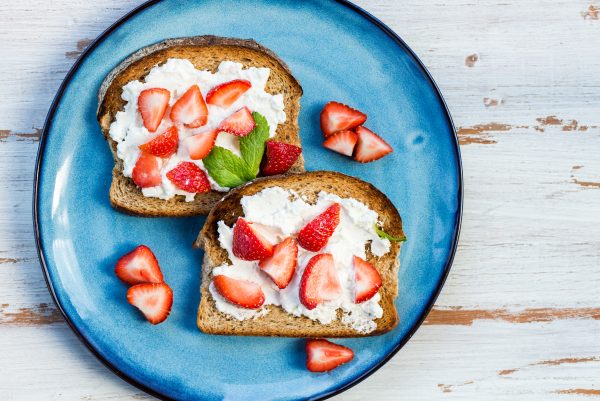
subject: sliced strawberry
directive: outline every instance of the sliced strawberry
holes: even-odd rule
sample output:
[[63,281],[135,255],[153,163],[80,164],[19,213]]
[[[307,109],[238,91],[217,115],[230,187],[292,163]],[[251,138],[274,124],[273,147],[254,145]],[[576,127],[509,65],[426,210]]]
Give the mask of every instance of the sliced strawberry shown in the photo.
[[323,144],[323,146],[329,149],[344,155],[348,156],[352,156],[357,140],[358,139],[357,134],[352,131],[347,130],[343,130],[335,133],[326,138]]
[[353,352],[350,348],[330,342],[330,341],[322,339],[309,339],[306,343],[307,362],[306,365],[308,370],[312,372],[327,372],[339,366],[352,360],[354,356]]
[[171,121],[184,124],[187,128],[196,128],[205,125],[208,120],[208,110],[199,88],[198,85],[192,85],[172,107],[170,114]]
[[166,320],[171,310],[173,299],[173,293],[170,287],[164,283],[146,283],[136,285],[130,288],[127,292],[127,299],[129,303],[139,309],[150,323],[154,324],[158,324]]
[[300,286],[300,301],[307,309],[312,310],[319,304],[323,302],[333,300],[339,297],[342,290],[334,264],[333,256],[330,253],[314,255],[309,261],[302,276]]
[[220,131],[224,131],[233,135],[243,137],[249,134],[253,130],[255,126],[255,122],[252,116],[251,112],[247,107],[243,107],[237,111],[221,122],[217,129]]
[[266,154],[265,156],[266,160],[262,169],[262,174],[267,176],[286,173],[296,161],[301,153],[302,149],[299,147],[291,144],[270,140],[266,142]]
[[213,278],[214,285],[218,293],[229,301],[244,308],[251,309],[257,309],[261,307],[265,301],[265,297],[260,285],[250,281],[234,279],[224,275],[219,275]]
[[192,136],[187,139],[187,145],[190,156],[190,158],[194,160],[198,160],[202,159],[208,155],[211,151],[214,146],[219,131],[215,129],[210,131],[205,132]]
[[214,105],[226,108],[230,106],[247,91],[252,87],[251,82],[246,80],[241,80],[239,79],[224,83],[213,88],[207,93],[206,100],[208,104]]
[[394,149],[375,133],[364,127],[361,126],[356,128],[356,131],[358,138],[354,159],[359,162],[365,163],[377,160],[392,152]]
[[338,131],[345,130],[351,130],[356,127],[363,124],[367,120],[367,116],[363,113],[348,106],[341,103],[332,101],[326,104],[321,113],[320,118],[321,129],[325,137],[327,137]]
[[281,289],[286,288],[292,279],[296,268],[297,263],[298,247],[296,242],[293,238],[288,237],[274,247],[273,254],[271,257],[261,260],[259,266],[264,272],[268,274],[276,285]]
[[143,283],[162,283],[164,279],[157,260],[151,249],[144,245],[140,245],[130,252],[122,256],[117,262],[115,269],[115,273],[119,279],[128,284],[133,285]]
[[165,158],[169,157],[177,151],[179,139],[178,134],[178,130],[176,126],[172,126],[163,133],[150,141],[139,146],[140,150],[158,157]]
[[378,271],[376,270],[374,266],[361,258],[357,256],[353,256],[353,261],[355,281],[355,303],[361,303],[370,299],[375,295],[382,284],[381,278]]
[[142,91],[138,98],[138,109],[142,117],[144,126],[151,132],[155,132],[159,127],[168,106],[170,98],[170,93],[168,90],[161,88],[150,88]]
[[175,186],[184,191],[192,193],[204,193],[210,191],[211,188],[210,183],[206,174],[202,169],[192,162],[181,162],[173,169],[167,172],[166,176]]
[[298,233],[297,240],[302,247],[310,251],[317,252],[327,245],[329,239],[338,225],[340,220],[340,206],[337,202],[330,206],[322,213],[313,219]]
[[142,152],[141,152],[132,172],[132,179],[137,186],[141,188],[153,187],[161,184],[162,180],[160,172],[160,159],[155,156]]
[[256,230],[253,226],[254,225],[243,218],[239,217],[233,229],[233,240],[232,251],[235,256],[243,260],[261,260],[269,257],[273,255],[273,245]]

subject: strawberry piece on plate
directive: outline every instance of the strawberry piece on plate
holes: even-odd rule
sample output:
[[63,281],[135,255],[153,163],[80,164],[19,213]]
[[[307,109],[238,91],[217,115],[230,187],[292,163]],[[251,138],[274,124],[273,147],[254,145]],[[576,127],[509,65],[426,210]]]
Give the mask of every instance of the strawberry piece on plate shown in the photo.
[[345,130],[351,130],[356,127],[363,124],[367,120],[367,116],[363,113],[348,106],[341,103],[332,101],[326,104],[320,115],[320,121],[321,129],[325,137],[327,137],[338,131]]
[[382,283],[380,275],[373,265],[357,256],[353,256],[353,261],[355,281],[355,303],[361,303],[370,299],[376,294]]
[[200,127],[206,124],[208,120],[208,110],[198,85],[192,85],[176,102],[172,107],[170,114],[170,117],[173,122],[181,123],[190,128],[195,128]]
[[184,191],[192,193],[204,193],[210,191],[211,188],[210,183],[206,174],[202,169],[192,162],[181,162],[173,169],[166,173],[167,178],[178,188]]
[[274,247],[273,254],[271,257],[261,260],[259,266],[264,272],[268,274],[276,285],[281,289],[286,288],[292,279],[296,268],[297,263],[298,247],[296,242],[293,238],[288,237]]
[[296,161],[301,153],[302,149],[299,147],[294,145],[276,141],[270,140],[266,142],[266,161],[262,169],[262,174],[266,176],[281,174],[287,172]]
[[139,309],[144,315],[149,322],[156,325],[166,320],[171,310],[173,299],[173,293],[170,287],[164,283],[146,283],[133,286],[127,292],[127,299],[129,303]]
[[132,172],[132,179],[137,186],[141,188],[153,187],[161,184],[162,180],[160,172],[160,164],[161,160],[157,157],[153,155],[141,152]]
[[334,264],[333,255],[325,253],[313,256],[309,261],[302,276],[300,286],[300,301],[307,309],[312,310],[319,304],[323,302],[333,300],[339,297],[342,290]]
[[310,251],[317,252],[326,246],[329,239],[338,225],[340,220],[340,206],[337,202],[330,206],[322,213],[313,219],[307,224],[302,229],[298,234],[297,239],[298,243],[304,248]]
[[355,132],[348,130],[344,130],[335,133],[327,137],[323,144],[324,147],[334,151],[341,154],[348,156],[352,156],[354,149],[358,139],[357,135]]
[[161,88],[150,88],[142,91],[138,98],[138,109],[142,117],[144,126],[151,132],[155,132],[159,127],[168,106],[170,98],[170,93],[168,90]]
[[251,309],[258,309],[263,305],[265,298],[263,291],[259,285],[250,281],[236,279],[223,275],[219,275],[214,278],[213,283],[218,293],[232,303],[244,308]]
[[206,99],[206,103],[226,108],[230,106],[247,91],[252,87],[251,82],[250,81],[238,79],[224,83],[213,88],[207,93]]
[[151,249],[144,245],[140,245],[130,252],[122,256],[117,262],[115,269],[115,273],[119,279],[128,284],[133,285],[143,283],[162,283],[164,279],[157,260]]
[[174,154],[177,150],[179,139],[177,126],[172,126],[163,133],[159,135],[150,141],[139,146],[139,149],[147,153],[158,157],[165,158],[169,157]]
[[350,348],[330,342],[330,341],[322,339],[309,339],[306,343],[307,362],[306,365],[308,370],[312,372],[327,372],[339,366],[352,360],[354,356],[353,352]]
[[187,141],[187,145],[190,157],[193,160],[198,160],[202,159],[208,155],[211,151],[214,146],[219,131],[215,129],[213,130],[197,134],[188,138]]
[[218,127],[218,131],[224,131],[233,135],[243,137],[249,134],[253,130],[255,126],[255,122],[252,116],[251,112],[247,107],[243,107],[222,121]]
[[249,261],[265,259],[273,255],[274,250],[273,245],[256,230],[253,226],[254,225],[243,218],[239,217],[233,229],[233,239],[232,250],[234,255],[240,259]]
[[354,159],[359,162],[365,163],[377,160],[392,152],[394,149],[375,133],[364,127],[361,126],[356,128],[356,131],[358,138]]

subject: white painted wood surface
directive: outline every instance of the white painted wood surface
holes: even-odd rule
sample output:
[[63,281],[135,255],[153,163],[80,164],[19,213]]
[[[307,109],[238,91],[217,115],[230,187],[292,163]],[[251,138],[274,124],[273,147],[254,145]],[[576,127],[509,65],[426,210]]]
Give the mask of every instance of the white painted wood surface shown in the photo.
[[[406,347],[375,375],[335,399],[344,400],[600,400],[600,3],[592,1],[453,0],[441,2],[406,0],[362,0],[357,3],[380,18],[405,39],[424,61],[443,91],[460,133],[465,177],[464,217],[460,245],[451,274],[432,314]],[[0,2],[0,400],[139,400],[152,398],[114,376],[83,347],[58,314],[48,294],[35,252],[30,214],[33,162],[44,117],[62,78],[86,44],[122,15],[141,2],[132,0],[62,1],[21,0]]]

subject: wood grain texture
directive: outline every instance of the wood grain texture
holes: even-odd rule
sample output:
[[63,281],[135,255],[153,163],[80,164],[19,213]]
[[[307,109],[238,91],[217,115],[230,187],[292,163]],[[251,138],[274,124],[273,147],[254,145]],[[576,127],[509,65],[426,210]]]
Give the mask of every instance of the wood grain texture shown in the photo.
[[[465,180],[464,218],[460,244],[452,272],[439,300],[423,326],[401,352],[373,376],[335,399],[344,400],[570,400],[600,400],[600,139],[600,4],[596,1],[451,0],[443,2],[361,0],[356,2],[380,18],[406,40],[433,74],[450,107],[461,142]],[[52,303],[37,261],[31,222],[31,191],[34,157],[46,113],[59,84],[74,61],[92,40],[116,19],[141,2],[130,0],[99,0],[95,2],[25,0],[20,2],[1,2],[0,61],[0,223],[0,344],[4,356],[0,360],[0,400],[128,400],[151,399],[111,374],[77,341]]]

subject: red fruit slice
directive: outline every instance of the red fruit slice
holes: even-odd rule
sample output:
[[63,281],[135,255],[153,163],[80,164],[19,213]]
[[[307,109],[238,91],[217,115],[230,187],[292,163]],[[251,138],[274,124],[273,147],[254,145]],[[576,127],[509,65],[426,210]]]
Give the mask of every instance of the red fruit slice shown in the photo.
[[128,284],[133,285],[143,283],[162,283],[164,279],[157,260],[151,249],[144,245],[140,245],[130,252],[122,256],[117,262],[115,269],[115,273],[119,279]]
[[160,159],[155,156],[142,152],[141,152],[132,172],[132,179],[137,186],[141,188],[153,187],[161,184],[162,180],[160,172]]
[[144,126],[151,132],[155,132],[159,127],[168,106],[170,98],[170,93],[168,90],[161,88],[150,88],[142,91],[138,98],[138,109],[142,117]]
[[349,348],[331,342],[323,339],[311,339],[306,342],[307,363],[306,364],[308,370],[312,372],[327,372],[339,366],[352,360],[354,356],[353,351]]
[[262,169],[262,174],[267,176],[286,173],[296,161],[301,153],[302,149],[299,147],[291,144],[270,140],[266,142],[266,156],[265,154],[266,161]]
[[187,139],[187,145],[191,160],[198,160],[202,159],[208,155],[211,151],[214,146],[219,131],[215,129],[210,131],[205,132],[192,136]]
[[158,157],[165,158],[169,157],[177,151],[178,144],[179,140],[177,127],[173,126],[164,132],[150,141],[139,146],[139,149],[147,153]]
[[205,125],[208,120],[208,110],[199,88],[198,85],[192,85],[172,107],[170,114],[170,117],[173,122],[181,123],[190,128],[196,128]]
[[175,186],[184,191],[192,193],[204,193],[211,190],[210,183],[205,172],[195,164],[191,162],[181,162],[173,169],[167,172],[166,176]]
[[173,299],[173,294],[171,289],[166,283],[146,283],[136,285],[130,288],[127,293],[127,299],[129,303],[139,309],[150,323],[154,324],[158,324],[166,320],[171,310]]
[[312,310],[319,304],[323,302],[333,300],[339,297],[342,290],[334,264],[333,258],[331,254],[319,254],[312,257],[309,261],[302,276],[300,286],[300,301],[307,309]]
[[323,144],[323,146],[338,153],[348,156],[352,156],[354,149],[358,139],[357,134],[352,131],[347,130],[343,130],[335,133],[326,138]]
[[309,222],[299,233],[297,237],[298,243],[304,248],[310,251],[317,252],[327,245],[329,239],[338,225],[340,220],[340,206],[337,202],[330,206],[322,213]]
[[240,217],[235,224],[233,231],[233,240],[232,251],[235,256],[243,260],[261,260],[269,257],[273,255],[273,245],[257,231],[255,229],[251,223]]
[[251,82],[246,80],[235,80],[224,83],[213,88],[209,91],[206,97],[206,103],[226,108],[230,106],[242,95],[252,87]]
[[366,128],[361,126],[356,128],[356,131],[358,138],[354,159],[359,162],[365,163],[377,160],[392,152],[393,151],[392,147],[383,140],[383,139],[373,132]]
[[361,303],[370,299],[375,295],[382,284],[381,278],[374,266],[361,258],[357,256],[353,256],[353,261],[355,280],[355,303]]
[[273,254],[271,257],[261,260],[259,266],[264,272],[268,274],[276,285],[281,289],[286,288],[292,279],[296,268],[297,263],[298,247],[296,242],[293,238],[289,237],[274,247]]
[[243,280],[234,279],[224,275],[219,275],[213,278],[213,282],[218,293],[232,303],[247,309],[257,309],[261,307],[265,300],[264,294],[260,286],[254,282]]
[[320,118],[321,129],[325,136],[326,137],[338,131],[345,130],[351,130],[356,127],[363,124],[367,120],[367,116],[363,113],[348,106],[341,103],[332,101],[326,104],[321,113]]
[[255,126],[255,122],[252,116],[251,112],[247,107],[243,107],[237,111],[221,122],[217,129],[220,131],[224,131],[233,135],[243,137],[249,134],[253,130]]

